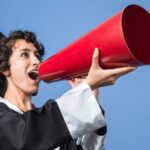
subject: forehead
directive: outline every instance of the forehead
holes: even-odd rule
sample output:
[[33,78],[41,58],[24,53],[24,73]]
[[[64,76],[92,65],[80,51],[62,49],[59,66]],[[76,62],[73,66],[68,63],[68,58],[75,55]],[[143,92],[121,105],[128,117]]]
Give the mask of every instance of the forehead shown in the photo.
[[24,49],[29,49],[27,50],[33,51],[37,50],[34,45],[33,43],[27,42],[25,40],[21,39],[17,40],[16,41],[12,49],[13,49],[14,53],[16,50],[16,52]]

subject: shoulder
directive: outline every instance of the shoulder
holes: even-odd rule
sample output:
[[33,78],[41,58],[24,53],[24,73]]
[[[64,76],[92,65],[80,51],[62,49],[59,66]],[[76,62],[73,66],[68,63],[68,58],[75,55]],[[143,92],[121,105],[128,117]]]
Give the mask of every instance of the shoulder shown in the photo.
[[4,112],[9,112],[9,109],[7,105],[3,103],[0,102],[0,114]]
[[0,102],[0,124],[3,122],[7,122],[15,118],[16,118],[17,115],[18,117],[18,113],[15,112],[9,108],[8,107],[8,106],[3,103]]

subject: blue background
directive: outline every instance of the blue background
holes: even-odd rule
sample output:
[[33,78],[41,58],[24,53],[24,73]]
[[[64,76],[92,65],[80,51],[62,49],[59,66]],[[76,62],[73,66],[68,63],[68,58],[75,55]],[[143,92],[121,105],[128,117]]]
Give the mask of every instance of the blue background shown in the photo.
[[[45,59],[49,57],[95,27],[115,14],[131,3],[138,4],[142,6],[150,12],[150,0],[112,0],[114,1],[106,0],[43,0],[0,0],[0,31],[7,35],[11,31],[18,29],[25,29],[33,31],[37,34],[39,40],[45,45],[46,51]],[[106,118],[108,126],[108,131],[106,143],[106,150],[150,150],[150,92],[149,88],[150,80],[150,66],[138,67],[134,72],[133,72],[119,79],[114,86],[104,87],[100,89],[100,102],[106,112]],[[40,88],[38,96],[34,97],[33,101],[37,106],[41,106],[47,100],[51,98],[55,99],[61,95],[70,88],[70,87],[66,81],[62,81],[50,84],[47,84],[42,82]]]

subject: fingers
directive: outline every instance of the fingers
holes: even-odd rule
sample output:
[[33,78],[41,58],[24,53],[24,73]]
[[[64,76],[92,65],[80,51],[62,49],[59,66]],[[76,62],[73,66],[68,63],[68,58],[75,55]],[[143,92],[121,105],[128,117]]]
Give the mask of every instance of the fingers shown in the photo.
[[126,67],[125,67],[113,69],[108,70],[111,72],[109,73],[119,77],[133,71],[137,68],[136,67],[130,66]]
[[68,82],[71,86],[71,87],[75,87],[74,82],[74,80],[73,79],[69,79],[67,80]]
[[83,78],[72,78],[74,79],[69,79],[67,80],[68,82],[71,86],[72,87],[74,88],[75,87],[79,84],[85,79]]
[[83,81],[85,79],[79,78],[75,78],[75,84],[77,85]]

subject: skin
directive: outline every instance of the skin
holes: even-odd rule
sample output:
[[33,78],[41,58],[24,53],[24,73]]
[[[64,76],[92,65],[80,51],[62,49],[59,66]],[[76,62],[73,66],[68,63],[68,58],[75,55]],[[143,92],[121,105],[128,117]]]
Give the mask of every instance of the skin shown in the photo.
[[[76,78],[68,80],[68,81],[72,88],[74,88],[75,87],[83,81],[85,80],[85,77],[81,78]],[[99,90],[98,89],[94,89],[92,90],[93,94],[98,102],[99,102]]]
[[6,92],[4,96],[4,98],[8,100],[19,108],[24,111],[30,110],[31,108],[31,101],[32,93],[34,93],[38,91],[39,83],[39,79],[35,80],[32,80],[28,75],[29,72],[34,69],[37,69],[40,63],[38,56],[39,55],[37,50],[32,43],[28,43],[24,40],[17,40],[12,50],[13,52],[9,60],[10,65],[10,69],[4,72],[5,75],[8,82],[8,87]]
[[87,83],[91,88],[91,89],[95,89],[100,87],[109,85],[113,85],[118,78],[130,72],[135,70],[136,68],[134,66],[130,66],[118,68],[112,69],[102,69],[99,64],[99,49],[97,48],[95,48],[92,60],[92,64],[89,71],[87,78],[85,80]]
[[81,78],[77,78],[68,80],[68,81],[73,88],[78,85],[78,84],[84,80],[87,82],[87,83],[91,88],[93,92],[93,93],[97,100],[98,100],[99,96],[99,93],[98,88],[104,86],[112,85],[115,84],[116,80],[120,77],[126,74],[135,70],[136,68],[133,66],[129,66],[120,68],[112,69],[102,69],[99,65],[99,49],[97,48],[95,48],[94,53],[92,59],[92,64],[87,77]]
[[[4,96],[5,100],[6,99],[20,109],[24,111],[24,112],[32,109],[31,104],[31,102],[32,94],[38,91],[39,83],[39,79],[35,80],[32,80],[28,75],[29,72],[34,69],[37,69],[40,63],[40,60],[38,59],[39,55],[37,50],[32,43],[28,43],[24,40],[20,39],[18,40],[17,40],[13,48],[13,52],[9,60],[10,65],[10,69],[9,69],[2,73],[5,75],[8,82],[8,87]],[[105,70],[100,67],[98,63],[99,55],[99,50],[96,48],[93,55],[92,61],[92,65],[89,71],[88,75],[85,79],[85,82],[90,86],[98,100],[98,95],[97,90],[99,87],[114,84],[117,79],[123,75],[128,73],[134,70],[136,68],[134,67],[126,67],[114,69],[111,69]],[[81,82],[81,79],[72,79],[74,80],[69,80],[69,83],[74,87]]]

